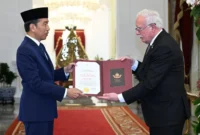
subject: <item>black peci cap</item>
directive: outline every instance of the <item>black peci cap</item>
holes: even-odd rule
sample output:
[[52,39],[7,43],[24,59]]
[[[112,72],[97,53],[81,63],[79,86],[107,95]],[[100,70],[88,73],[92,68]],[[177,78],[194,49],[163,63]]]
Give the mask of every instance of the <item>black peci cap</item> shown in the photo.
[[48,8],[46,7],[40,7],[42,8],[37,8],[28,10],[23,12],[21,12],[21,16],[24,22],[25,23],[30,21],[35,20],[42,18],[48,18]]

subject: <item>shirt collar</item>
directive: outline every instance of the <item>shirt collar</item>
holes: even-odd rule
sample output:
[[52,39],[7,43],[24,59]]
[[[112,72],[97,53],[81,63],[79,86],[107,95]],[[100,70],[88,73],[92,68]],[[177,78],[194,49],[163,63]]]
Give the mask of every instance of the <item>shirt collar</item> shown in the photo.
[[162,31],[162,28],[154,37],[150,43],[150,46],[152,46],[154,42],[157,37]]
[[34,38],[28,35],[25,35],[32,40],[39,46],[40,44],[40,42]]

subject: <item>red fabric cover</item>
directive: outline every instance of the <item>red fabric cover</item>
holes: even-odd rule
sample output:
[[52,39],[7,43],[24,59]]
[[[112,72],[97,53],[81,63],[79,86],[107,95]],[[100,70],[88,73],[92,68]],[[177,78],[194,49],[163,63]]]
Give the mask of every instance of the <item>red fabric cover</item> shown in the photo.
[[[190,15],[191,10],[189,10],[189,8],[186,2],[184,2],[183,5],[183,16],[179,22],[180,24],[179,28],[178,28],[180,32],[181,36],[183,52],[185,65],[185,73],[186,75],[190,75],[191,63],[192,50],[193,44],[193,19]],[[177,0],[176,2],[175,19],[175,23],[177,20],[177,16],[180,11],[181,11],[180,6],[180,0]],[[185,77],[185,82],[186,84],[190,84],[190,79],[189,77]]]

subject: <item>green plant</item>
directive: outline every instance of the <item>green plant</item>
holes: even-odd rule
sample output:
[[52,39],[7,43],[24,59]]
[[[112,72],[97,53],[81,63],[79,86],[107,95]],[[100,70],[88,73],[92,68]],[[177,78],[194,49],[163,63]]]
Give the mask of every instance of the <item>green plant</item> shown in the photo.
[[194,7],[191,11],[191,16],[193,17],[196,28],[197,28],[196,35],[199,41],[200,39],[200,5],[198,5]]
[[194,19],[194,23],[197,29],[196,34],[196,35],[199,41],[200,39],[200,0],[186,0],[187,4],[190,6],[191,10],[190,14],[193,18]]
[[3,87],[10,87],[12,83],[17,77],[17,76],[14,72],[10,71],[9,67],[7,63],[0,63],[0,86]]
[[195,114],[195,115],[197,119],[198,120],[196,120],[192,122],[192,126],[194,130],[194,133],[197,135],[198,135],[199,132],[200,134],[200,97],[196,99],[193,103],[193,105],[196,105]]
[[[197,29],[196,34],[198,40],[200,41],[200,0],[186,0],[186,3],[190,6],[191,10],[190,14],[193,18],[194,19],[194,23]],[[200,97],[196,99],[193,103],[195,106],[196,104],[195,115],[197,119],[198,120],[196,120],[192,122],[192,126],[194,130],[194,133],[197,135],[200,133]],[[200,80],[198,80],[197,83],[197,88],[199,88],[200,86]]]

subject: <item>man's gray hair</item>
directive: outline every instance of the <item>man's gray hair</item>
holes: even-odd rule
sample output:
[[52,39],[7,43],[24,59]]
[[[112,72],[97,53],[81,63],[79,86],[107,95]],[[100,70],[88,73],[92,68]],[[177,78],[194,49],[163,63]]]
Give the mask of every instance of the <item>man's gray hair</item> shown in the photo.
[[152,24],[156,24],[156,27],[159,28],[163,28],[163,22],[158,12],[153,10],[145,9],[141,11],[137,14],[137,16],[135,17],[142,16],[146,18],[146,25]]

